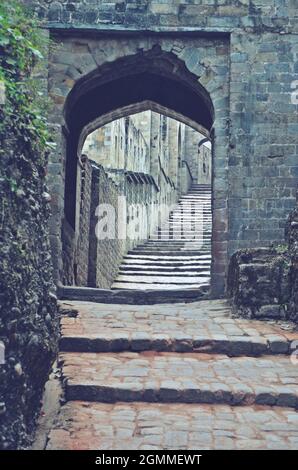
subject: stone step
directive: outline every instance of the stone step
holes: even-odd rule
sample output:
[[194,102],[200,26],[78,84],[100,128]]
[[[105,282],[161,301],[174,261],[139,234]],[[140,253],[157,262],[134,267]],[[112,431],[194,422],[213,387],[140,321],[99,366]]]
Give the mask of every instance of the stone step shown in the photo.
[[162,240],[151,240],[142,245],[140,245],[136,248],[137,250],[142,249],[151,250],[149,251],[156,249],[164,251],[175,251],[180,252],[180,250],[189,250],[198,251],[202,253],[202,254],[209,250],[207,249],[209,248],[201,248],[201,242],[197,242],[195,241],[184,243],[174,244],[165,243],[164,244]]
[[119,281],[115,280],[112,286],[112,290],[116,289],[121,290],[138,290],[164,291],[162,290],[169,291],[178,291],[185,292],[188,290],[192,291],[200,289],[201,287],[208,288],[210,282],[210,278],[205,282],[188,284],[176,283],[164,283],[160,282],[156,283],[152,283],[146,282],[147,283],[139,282],[129,282]]
[[199,195],[192,194],[191,195],[183,196],[180,198],[178,202],[185,201],[193,200],[194,201],[201,201],[205,202],[206,201],[210,202],[210,195],[205,195],[197,194]]
[[180,211],[174,212],[170,214],[169,219],[170,220],[174,219],[178,221],[182,221],[192,219],[190,220],[199,221],[205,221],[210,223],[212,219],[211,213],[210,215],[202,213],[196,213],[192,210],[182,210]]
[[137,245],[141,247],[145,246],[151,249],[152,248],[160,246],[163,250],[163,248],[168,249],[178,250],[182,248],[187,248],[193,246],[200,246],[200,242],[198,242],[194,240],[187,240],[189,241],[182,240],[176,241],[178,240],[171,240],[170,242],[166,240],[156,240],[148,239],[143,245]]
[[[139,260],[139,259],[151,261],[157,261],[161,260],[166,261],[189,261],[198,263],[204,260],[211,261],[211,252],[207,245],[203,248],[192,250],[193,249],[178,250],[174,250],[170,251],[164,250],[165,252],[162,257],[158,254],[161,252],[157,249],[154,250],[148,249],[149,253],[144,253],[141,249],[139,253],[135,253],[133,250],[131,254],[128,254],[124,257],[123,262],[126,262],[126,260]],[[196,254],[191,254],[193,250]]]
[[111,289],[123,290],[163,290],[169,290],[208,289],[210,282],[212,223],[211,202],[211,186],[194,186],[188,193],[181,196],[175,208],[171,211],[167,220],[161,223],[160,227],[152,234],[147,242],[130,250],[124,258]]
[[[200,250],[204,245],[204,247],[208,247],[210,250],[211,244],[211,237],[208,235],[201,237],[193,237],[192,241],[198,245],[196,246],[200,246],[198,250],[195,249],[194,251],[200,251]],[[152,235],[152,239],[151,237],[150,240],[160,241],[165,240],[172,240],[174,241],[178,239],[175,237],[175,233],[169,233],[167,238],[166,239],[166,234],[160,234]],[[182,234],[180,235],[179,236],[179,240],[188,240],[186,243],[190,243],[189,242],[189,235],[185,235],[186,238],[182,238],[185,236]]]
[[[211,261],[211,252],[210,247],[201,247],[198,245],[194,245],[192,248],[191,246],[187,247],[178,249],[176,248],[171,250],[170,248],[157,247],[153,248],[153,247],[144,248],[145,251],[148,250],[148,254],[152,255],[156,255],[156,256],[162,251],[165,256],[168,256],[175,252],[177,256],[187,254],[192,251],[194,251],[201,256],[204,255],[208,255],[210,259],[208,260]],[[138,254],[141,255],[143,250],[140,250],[141,252]]]
[[211,253],[209,249],[203,250],[202,250],[198,248],[187,248],[178,250],[174,250],[166,249],[160,247],[152,248],[148,248],[144,247],[144,248],[137,251],[136,253],[139,255],[145,254],[146,255],[154,255],[154,254],[162,256],[166,256],[170,255],[174,253],[179,256],[180,255],[186,255],[190,253],[195,253],[201,255],[209,255],[211,260]]
[[211,238],[211,232],[207,230],[200,229],[200,230],[194,228],[191,230],[177,230],[175,234],[175,230],[167,230],[161,229],[152,234],[150,239],[160,236],[163,240],[168,234],[170,240],[174,234],[175,235],[175,239],[177,239],[177,237],[181,235],[181,240],[185,237],[190,240],[201,241],[205,239],[205,238],[209,239],[210,242]]
[[[298,339],[298,331],[282,330],[277,324],[241,318],[232,318],[229,303],[224,300],[202,300],[188,304],[168,305],[136,305],[132,308],[127,305],[109,305],[97,303],[93,301],[86,302],[90,290],[97,294],[100,289],[76,288],[69,288],[70,294],[75,295],[78,291],[83,290],[79,301],[60,302],[61,320],[61,342],[60,347],[65,351],[107,352],[112,351],[144,351],[148,350],[161,351],[215,353],[226,354],[230,356],[239,356],[243,355],[252,356],[287,354],[291,354],[291,343]],[[77,311],[77,317],[64,316],[62,311],[68,312],[72,308]],[[115,296],[119,295],[117,291],[109,291]],[[185,295],[190,295],[190,291],[186,291]]]
[[175,220],[181,221],[190,219],[194,220],[203,221],[209,222],[212,221],[212,215],[210,211],[210,213],[198,211],[194,209],[186,208],[182,208],[182,209],[178,211],[178,210],[170,214],[168,220],[177,219]]
[[141,243],[142,245],[147,244],[165,244],[163,245],[169,244],[172,246],[185,246],[185,244],[190,243],[195,243],[196,241],[192,238],[187,240],[183,239],[174,239],[176,240],[170,239],[165,239],[156,241],[149,238],[149,239]]
[[185,263],[181,262],[166,262],[161,259],[159,262],[149,262],[151,263],[141,261],[133,262],[126,262],[126,264],[123,263],[119,269],[128,269],[129,267],[133,268],[131,269],[139,267],[145,269],[161,270],[165,270],[169,268],[176,269],[194,269],[196,270],[210,268],[211,262],[207,260],[199,263],[193,263],[189,262]]
[[182,206],[191,208],[195,210],[196,209],[202,211],[204,210],[209,211],[207,210],[211,211],[211,204],[212,203],[203,201],[187,200],[179,200],[175,209],[172,210],[179,210]]
[[[165,261],[176,261],[180,260],[183,261],[187,261],[210,260],[210,255],[197,255],[191,256],[187,253],[185,256],[182,252],[178,254],[168,255],[163,256],[162,260]],[[135,260],[139,259],[144,260],[148,260],[159,261],[161,257],[153,254],[147,255],[139,254],[141,255],[135,254],[129,254],[124,257],[125,262],[128,260]]]
[[178,212],[170,215],[168,220],[175,220],[181,222],[185,220],[204,221],[210,223],[212,222],[212,217],[211,213],[209,214],[195,212],[191,210],[183,210],[180,212]]
[[[197,241],[193,238],[186,239],[184,238],[175,238],[174,240],[169,238],[167,239],[163,238],[161,241],[165,242],[176,243],[184,243]],[[156,242],[156,239],[149,238],[148,242],[152,241]]]
[[185,237],[189,240],[193,234],[193,240],[197,242],[197,243],[202,242],[206,242],[211,243],[211,237],[210,233],[201,233],[197,231],[193,231],[183,232],[179,233],[179,231],[175,232],[176,231],[162,230],[153,235],[151,239],[158,238],[164,239],[167,235],[171,239],[177,239],[177,236],[181,237]]
[[123,310],[123,305],[139,305],[146,306],[151,305],[172,304],[193,302],[205,298],[209,293],[209,286],[200,285],[194,288],[183,289],[180,285],[175,288],[171,287],[167,289],[164,285],[161,290],[155,285],[151,290],[149,284],[145,287],[133,289],[131,284],[128,289],[125,285],[121,285],[118,289],[114,287],[110,289],[93,288],[87,287],[65,286],[59,286],[58,291],[59,299],[70,301],[100,303],[106,305],[117,305],[117,310],[121,304]]
[[[138,268],[127,268],[122,266],[119,270],[118,277],[119,275],[128,276],[140,275],[145,276],[158,276],[162,277],[167,276],[183,276],[183,278],[186,276],[196,276],[201,275],[210,277],[210,267],[208,266],[204,267],[200,267],[196,269],[181,268],[176,268],[166,269],[158,267],[157,269],[148,268],[143,266]],[[117,277],[116,281],[120,279]]]
[[66,352],[60,354],[60,365],[63,365],[63,378],[65,382],[66,399],[105,402],[109,403],[139,401],[146,402],[207,403],[237,405],[264,405],[296,408],[298,404],[298,369],[296,365],[292,364],[288,357],[280,356],[270,356],[256,358],[250,357],[237,357],[231,358],[224,355],[216,355],[196,353],[186,353],[182,354],[161,352],[137,353],[130,352],[118,353],[88,353]]
[[169,227],[173,229],[176,228],[179,230],[184,230],[184,229],[193,231],[196,227],[201,230],[209,231],[211,234],[211,223],[209,222],[205,219],[184,219],[174,218],[160,224],[159,228],[169,228]]
[[[140,250],[138,253],[140,256],[143,253],[147,255],[152,255],[156,254],[157,255],[162,254],[159,256],[167,256],[172,254],[170,253],[176,253],[178,257],[179,256],[184,254],[186,255],[192,252],[193,251],[200,254],[201,255],[208,255],[209,257],[209,263],[211,260],[211,253],[210,249],[206,249],[204,250],[197,248],[191,248],[193,249],[188,248],[179,250],[180,251],[167,249],[157,248],[159,247],[155,248],[156,249],[150,248],[147,252],[145,247],[144,250]],[[194,264],[200,264],[200,262],[198,262]]]
[[203,273],[192,274],[188,275],[185,272],[183,278],[177,276],[173,273],[168,276],[163,275],[159,275],[155,276],[151,273],[147,273],[144,275],[135,274],[132,279],[129,273],[124,274],[118,274],[118,275],[115,281],[116,283],[123,282],[143,283],[146,284],[148,283],[153,284],[165,284],[186,285],[191,287],[200,283],[206,284],[210,279],[210,276],[207,276]]
[[[195,256],[203,256],[205,255],[199,252],[201,251],[197,250],[173,251],[165,251],[159,248],[158,253],[161,257],[166,256]],[[132,250],[128,252],[128,255],[132,254],[135,255],[145,255],[152,256],[152,250],[149,248],[145,248],[143,249],[138,249]]]
[[180,451],[197,449],[204,450],[293,450],[297,449],[297,413],[291,409],[277,407],[241,406],[234,408],[229,405],[162,404],[142,403],[121,403],[113,404],[73,401],[65,404],[62,408],[58,419],[50,432],[46,450],[113,450],[126,451],[136,450],[140,452],[165,450]]
[[190,239],[192,235],[194,239],[199,241],[209,239],[207,240],[211,241],[211,231],[206,229],[201,228],[199,229],[195,227],[191,228],[189,227],[187,228],[170,227],[166,228],[162,228],[158,229],[156,233],[151,236],[154,237],[159,235],[163,237],[164,235],[169,234],[170,237],[174,235],[175,236],[188,236]]

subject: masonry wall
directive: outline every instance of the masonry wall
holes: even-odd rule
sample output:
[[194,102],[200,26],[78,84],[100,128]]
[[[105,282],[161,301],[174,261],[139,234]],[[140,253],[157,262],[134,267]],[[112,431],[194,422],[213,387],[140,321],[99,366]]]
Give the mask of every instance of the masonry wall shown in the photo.
[[211,184],[212,163],[211,154],[211,142],[199,146],[200,142],[206,137],[204,136],[188,126],[185,127],[184,148],[184,154],[183,158],[187,163],[192,175],[194,183],[207,184]]
[[202,145],[201,145],[199,149],[198,162],[198,172],[197,183],[202,184],[211,184],[212,178],[212,150],[211,143],[207,143]]
[[228,284],[228,292],[235,314],[251,318],[265,319],[270,318],[298,321],[298,299],[297,295],[298,277],[298,265],[297,261],[298,243],[298,212],[297,208],[289,214],[287,221],[287,226],[285,242],[277,247],[240,250],[233,254],[229,267]]
[[79,233],[76,252],[74,269],[75,277],[75,284],[82,286],[88,286],[89,255],[89,237],[90,227],[91,205],[91,200],[92,194],[91,190],[92,178],[92,166],[90,161],[85,156],[81,160],[82,167],[81,176],[80,208],[80,214]]
[[[117,274],[124,255],[131,249],[145,240],[154,232],[159,224],[167,215],[167,206],[176,202],[176,193],[173,187],[169,182],[165,182],[162,190],[158,188],[153,178],[149,175],[121,170],[108,171],[96,164],[92,164],[92,174],[91,197],[90,218],[88,284],[91,287],[110,288]],[[86,265],[81,265],[82,272]],[[165,208],[161,208],[161,204],[165,204]]]
[[[93,164],[92,179],[91,208],[90,230],[89,237],[89,272],[88,283],[90,287],[110,288],[114,279],[117,274],[119,265],[126,250],[126,245],[125,240],[119,240],[116,235],[118,231],[119,222],[118,199],[120,194],[115,183],[109,178],[102,167],[97,167]],[[100,239],[99,220],[96,212],[100,204],[104,204],[109,205],[106,212],[99,214],[104,218],[105,222],[110,229],[107,233],[107,237]]]
[[[142,116],[135,115],[139,117],[131,116],[116,120],[96,130],[88,136],[84,145],[82,152],[88,155],[88,157],[106,168],[125,168],[132,171],[148,173],[150,168],[150,153],[149,143],[145,139],[141,127]],[[146,123],[150,121],[149,111],[141,114]]]

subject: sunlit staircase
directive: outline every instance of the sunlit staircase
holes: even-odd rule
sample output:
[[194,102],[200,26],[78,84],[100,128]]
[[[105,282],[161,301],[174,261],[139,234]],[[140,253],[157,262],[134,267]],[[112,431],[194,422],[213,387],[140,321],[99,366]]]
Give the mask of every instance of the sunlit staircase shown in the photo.
[[210,282],[212,218],[211,207],[211,185],[194,184],[186,195],[181,196],[174,210],[169,214],[169,218],[161,225],[148,241],[130,251],[124,258],[117,277],[113,284],[112,289],[156,290],[174,290],[195,289],[201,287],[208,289]]

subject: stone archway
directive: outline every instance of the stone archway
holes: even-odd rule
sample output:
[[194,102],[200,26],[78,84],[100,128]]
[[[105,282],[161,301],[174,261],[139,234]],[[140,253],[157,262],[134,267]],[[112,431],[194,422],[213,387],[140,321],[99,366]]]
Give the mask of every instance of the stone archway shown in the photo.
[[[118,117],[148,109],[161,110],[164,114],[178,119],[212,137],[215,149],[213,188],[213,247],[212,286],[214,294],[221,294],[224,288],[227,253],[227,215],[226,198],[227,184],[224,171],[227,157],[226,139],[228,132],[228,91],[227,82],[228,66],[223,66],[227,51],[226,39],[219,39],[210,43],[204,38],[188,38],[175,42],[169,38],[161,36],[157,38],[90,38],[78,38],[67,36],[62,38],[62,43],[52,59],[50,95],[55,105],[52,119],[57,131],[56,137],[61,156],[59,194],[55,194],[58,183],[56,179],[52,191],[54,196],[53,201],[52,239],[56,280],[61,279],[61,225],[64,218],[75,228],[76,195],[76,179],[77,157],[86,136],[95,128]],[[207,45],[210,53],[207,61],[206,52]],[[220,59],[221,67],[215,64]]]

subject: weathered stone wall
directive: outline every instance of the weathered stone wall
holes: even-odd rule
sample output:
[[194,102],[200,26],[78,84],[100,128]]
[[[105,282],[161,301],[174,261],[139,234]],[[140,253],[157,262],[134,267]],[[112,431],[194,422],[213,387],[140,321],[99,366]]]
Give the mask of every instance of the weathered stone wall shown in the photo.
[[256,318],[260,319],[267,318],[288,318],[289,315],[287,306],[290,300],[290,287],[289,283],[290,263],[290,257],[286,252],[281,254],[276,250],[266,248],[239,250],[231,258],[228,276],[228,294],[232,301],[234,312],[238,315],[250,318]]
[[75,255],[76,241],[75,232],[65,218],[64,218],[62,222],[61,236],[62,248],[62,260],[63,268],[61,271],[61,281],[63,285],[74,285],[75,281],[74,265],[75,263]]
[[1,154],[0,170],[1,227],[0,234],[0,340],[5,344],[5,365],[0,364],[0,449],[13,449],[23,447],[29,443],[33,433],[36,416],[39,411],[44,384],[47,379],[51,364],[55,356],[58,335],[57,326],[55,289],[52,280],[52,270],[48,228],[49,210],[49,195],[45,183],[45,159],[40,155],[27,152],[24,147],[20,148],[14,136],[0,135]]
[[290,316],[294,321],[298,322],[298,190],[297,192],[297,206],[295,210],[291,212],[287,225],[287,237],[289,250],[289,254],[291,258],[290,279],[290,300],[289,304]]
[[236,314],[253,318],[286,318],[298,322],[298,209],[296,208],[288,218],[286,226],[286,244],[275,248],[265,248],[242,250],[238,251],[232,256],[229,268],[228,283],[228,293],[233,305]]
[[[140,173],[128,172],[121,170],[114,170],[107,173],[104,167],[92,164],[92,176],[89,243],[89,270],[88,285],[91,287],[110,288],[116,276],[124,255],[132,248],[148,238],[149,234],[155,231],[159,223],[168,215],[164,210],[160,211],[160,205],[164,204],[167,206],[173,204],[176,200],[176,192],[171,184],[167,182],[167,192],[164,187],[162,191],[158,188],[152,177]],[[102,226],[107,234],[102,237],[98,237]],[[99,212],[97,211],[100,206],[104,208]]]
[[[86,140],[82,152],[87,154],[89,158],[105,168],[124,168],[131,171],[148,173],[150,168],[150,162],[149,147],[138,124],[142,117],[128,116],[129,117],[119,119],[108,124],[98,129],[89,135]],[[139,113],[145,117],[150,111]],[[146,120],[150,120],[149,116]]]
[[[92,179],[90,232],[89,235],[90,240],[89,245],[89,274],[88,283],[90,287],[110,288],[113,281],[116,276],[126,248],[125,240],[118,239],[116,235],[118,231],[119,216],[118,207],[118,198],[120,194],[115,183],[108,176],[102,167],[93,165],[92,172]],[[97,225],[99,222],[97,215],[97,210],[98,206],[104,204],[109,205],[107,212],[100,214],[109,225],[111,231],[107,231],[107,238],[102,239],[98,239]]]
[[102,26],[118,25],[133,26],[140,29],[145,29],[156,26],[173,27],[199,27],[203,29],[216,30],[244,29],[256,31],[264,30],[282,32],[298,32],[297,21],[297,5],[295,0],[202,0],[195,0],[190,4],[183,0],[179,3],[172,0],[162,3],[155,0],[144,0],[140,3],[136,0],[111,1],[93,0],[80,1],[70,4],[65,1],[50,0],[50,2],[39,1],[33,4],[41,17],[47,18],[54,25],[67,24],[80,27],[91,26],[98,28]]

